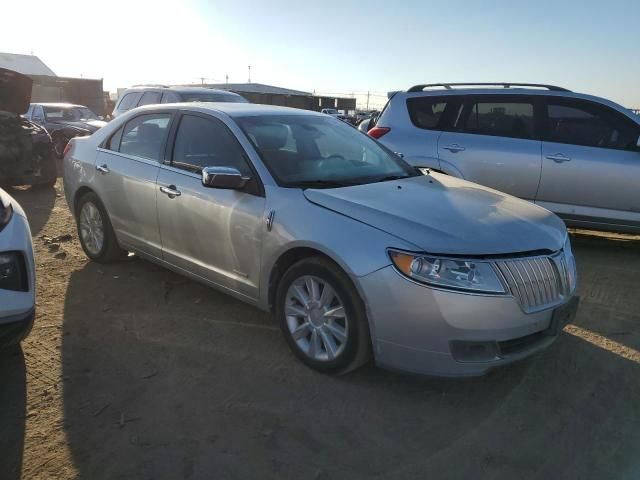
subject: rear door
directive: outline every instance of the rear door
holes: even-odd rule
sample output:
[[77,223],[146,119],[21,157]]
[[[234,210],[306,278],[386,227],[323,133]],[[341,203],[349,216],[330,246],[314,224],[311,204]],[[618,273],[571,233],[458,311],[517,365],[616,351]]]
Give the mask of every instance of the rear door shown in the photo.
[[534,200],[536,195],[540,178],[541,162],[541,142],[539,138],[539,128],[536,124],[536,112],[540,111],[540,103],[532,96],[508,94],[510,95],[483,95],[465,96],[464,106],[460,111],[450,130],[443,132],[438,141],[438,154],[443,171],[459,175],[468,180],[529,200]]
[[[168,262],[216,285],[224,287],[253,299],[258,297],[262,238],[265,231],[264,215],[265,198],[256,173],[252,169],[246,153],[230,129],[219,119],[213,116],[189,112],[182,115],[179,121],[169,162],[161,166],[157,181],[159,226],[162,240],[163,258]],[[253,178],[243,190],[235,190],[206,187],[202,184],[201,175],[203,167],[224,167],[236,167],[243,175]]]
[[161,247],[156,208],[156,181],[160,163],[163,159],[170,125],[173,115],[171,111],[162,111],[133,117],[110,137],[97,152],[96,167],[99,173],[95,177],[95,188],[107,211],[119,241],[136,250],[161,258]]
[[621,113],[605,105],[587,100],[548,96],[547,103],[544,138],[542,145],[543,166],[540,186],[536,202],[572,221],[599,224],[629,225],[636,228],[640,227],[640,151],[636,145],[640,134],[640,126]]

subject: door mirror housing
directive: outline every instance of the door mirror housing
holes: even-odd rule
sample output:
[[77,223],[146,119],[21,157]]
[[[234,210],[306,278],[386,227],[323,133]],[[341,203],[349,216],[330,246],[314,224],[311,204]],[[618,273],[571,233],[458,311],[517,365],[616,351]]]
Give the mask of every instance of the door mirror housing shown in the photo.
[[231,167],[204,167],[202,170],[202,183],[205,187],[238,190],[244,188],[251,178],[243,176],[238,169]]

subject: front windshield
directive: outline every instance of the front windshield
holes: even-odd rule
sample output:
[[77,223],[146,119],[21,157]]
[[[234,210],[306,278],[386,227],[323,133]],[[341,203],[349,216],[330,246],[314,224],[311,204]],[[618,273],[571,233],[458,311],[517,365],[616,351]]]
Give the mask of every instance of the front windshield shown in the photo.
[[44,109],[47,119],[51,121],[61,120],[64,121],[75,121],[98,120],[98,116],[87,107],[59,107],[45,106]]
[[187,102],[217,102],[240,103],[248,103],[248,101],[243,97],[239,95],[230,94],[210,93],[182,93],[182,101]]
[[242,117],[236,119],[241,128],[249,138],[279,185],[291,187],[334,187],[369,183],[418,175],[416,171],[402,160],[356,129],[334,118],[311,115],[274,115]]

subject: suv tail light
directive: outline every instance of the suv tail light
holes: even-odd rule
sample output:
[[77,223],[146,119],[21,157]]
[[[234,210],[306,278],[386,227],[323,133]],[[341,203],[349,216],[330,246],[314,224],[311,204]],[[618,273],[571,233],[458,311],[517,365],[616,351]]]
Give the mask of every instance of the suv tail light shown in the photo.
[[62,157],[66,157],[67,153],[71,150],[72,146],[72,142],[70,140],[65,146]]
[[368,135],[376,139],[380,138],[386,134],[391,130],[389,127],[374,127],[368,131]]

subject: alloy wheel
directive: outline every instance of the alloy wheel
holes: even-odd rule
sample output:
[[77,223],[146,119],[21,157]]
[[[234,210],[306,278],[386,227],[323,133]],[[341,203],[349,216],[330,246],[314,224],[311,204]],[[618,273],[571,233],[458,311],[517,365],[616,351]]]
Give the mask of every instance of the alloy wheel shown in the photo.
[[331,361],[338,357],[345,349],[348,338],[348,321],[343,302],[336,293],[334,288],[325,280],[315,276],[306,275],[296,279],[290,286],[286,295],[284,312],[288,329],[294,341],[300,350],[309,358],[318,361]]
[[79,232],[82,240],[88,252],[93,255],[98,256],[102,250],[104,243],[104,228],[102,216],[98,208],[91,202],[87,202],[81,207],[79,218]]

